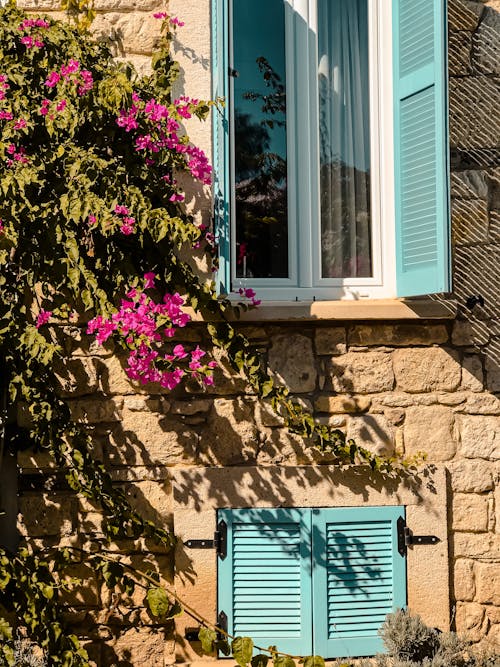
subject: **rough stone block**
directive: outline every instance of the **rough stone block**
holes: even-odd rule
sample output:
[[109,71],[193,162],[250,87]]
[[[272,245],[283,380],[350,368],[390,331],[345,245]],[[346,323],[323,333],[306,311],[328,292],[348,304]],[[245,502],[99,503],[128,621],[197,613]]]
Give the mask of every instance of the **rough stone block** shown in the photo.
[[500,460],[500,417],[494,416],[483,416],[462,415],[457,416],[460,434],[460,440],[459,451],[462,456],[468,458],[480,458],[494,460]]
[[382,352],[350,352],[346,354],[332,358],[325,362],[325,369],[327,380],[325,388],[341,393],[348,392],[365,394],[392,390],[394,382],[394,377],[390,354]]
[[124,490],[126,495],[132,506],[140,512],[141,516],[152,521],[158,526],[164,528],[168,528],[171,523],[172,504],[171,491],[168,481],[144,481],[126,485]]
[[93,568],[89,565],[81,563],[67,568],[63,579],[66,583],[71,584],[73,580],[78,580],[78,583],[73,583],[69,592],[62,592],[60,600],[60,604],[69,604],[72,606],[98,606],[100,601],[99,588]]
[[121,395],[134,394],[136,390],[133,383],[129,379],[126,374],[124,369],[126,365],[126,358],[118,355],[115,355],[109,358],[97,361],[97,371],[99,375],[99,385],[102,392],[107,395],[112,395],[116,394]]
[[472,170],[453,171],[450,176],[451,197],[462,199],[488,199],[488,180],[486,171],[471,169]]
[[486,351],[485,367],[487,382],[487,390],[494,392],[500,392],[500,338],[495,337],[491,339],[490,344]]
[[474,68],[478,71],[485,74],[496,74],[500,73],[500,15],[498,11],[491,7],[485,7],[482,19],[476,32],[473,36],[472,60]]
[[449,74],[452,76],[466,76],[472,73],[471,55],[472,43],[472,33],[465,31],[451,31],[449,35],[449,46],[448,50],[449,60]]
[[466,559],[458,559],[455,563],[453,576],[455,600],[462,601],[473,601],[475,593],[474,561]]
[[353,439],[356,443],[377,454],[390,456],[394,454],[395,448],[395,433],[394,429],[389,423],[385,416],[381,415],[364,415],[357,417],[352,417],[348,422],[347,437]]
[[456,450],[456,444],[453,427],[454,419],[452,412],[447,408],[439,406],[415,406],[407,409],[404,427],[404,435],[405,453],[410,456],[420,452],[425,452],[428,456],[429,461],[445,461],[454,457]]
[[89,358],[85,358],[70,359],[63,363],[57,362],[54,369],[61,388],[61,395],[64,397],[77,397],[92,394],[98,390],[98,378],[95,359]]
[[465,30],[474,31],[477,27],[482,12],[478,2],[469,2],[462,0],[450,0],[448,10],[448,19],[451,30]]
[[175,418],[156,413],[142,413],[139,420],[136,412],[124,410],[122,422],[113,428],[109,440],[105,446],[108,461],[113,465],[123,466],[144,465],[148,466],[163,465],[188,464],[193,462],[199,439],[198,434]]
[[499,563],[486,563],[480,562],[476,564],[476,578],[477,582],[476,593],[476,601],[482,603],[500,606],[500,588]]
[[72,419],[76,422],[90,424],[94,424],[104,422],[117,422],[121,420],[121,414],[123,406],[123,399],[104,400],[97,397],[92,399],[68,401]]
[[487,622],[485,616],[485,610],[480,604],[473,602],[458,602],[456,609],[456,626],[457,632],[471,641],[478,641],[483,636]]
[[487,205],[485,200],[477,199],[470,200],[454,200],[451,207],[452,219],[452,230],[453,242],[457,245],[472,245],[488,241],[488,229],[489,221]]
[[254,416],[255,406],[255,401],[248,399],[238,399],[232,400],[219,398],[214,400],[214,405],[207,424],[203,431],[199,457],[202,463],[216,465],[235,465],[255,460],[262,435],[256,425]]
[[471,414],[496,415],[500,413],[500,399],[493,395],[481,393],[483,394],[468,395],[465,405],[461,406],[461,411]]
[[150,12],[134,12],[125,13],[119,12],[108,12],[97,15],[92,25],[92,31],[98,40],[105,40],[116,55],[124,55],[125,51],[140,54],[151,54],[158,40],[160,29],[159,23]]
[[269,366],[274,375],[280,380],[294,393],[304,393],[313,391],[316,387],[317,374],[311,339],[300,334],[281,334],[272,337],[272,345],[269,351]]
[[470,391],[477,392],[481,392],[483,389],[484,382],[482,362],[479,356],[475,355],[465,356],[463,361],[462,370],[462,387]]
[[477,459],[475,460],[461,460],[448,463],[447,467],[450,473],[452,488],[454,492],[477,493],[482,493],[493,489],[493,479],[492,474],[493,470],[493,466],[485,461]]
[[452,517],[453,519],[453,529],[459,531],[484,532],[488,530],[488,497],[467,493],[465,494],[456,494],[453,499]]
[[497,111],[500,105],[500,91],[498,85],[486,76],[452,78],[449,85],[450,115],[450,140],[451,146],[465,149],[480,149],[486,146],[496,146],[498,138],[498,123],[491,120],[498,117]]
[[348,395],[338,395],[334,396],[320,396],[316,399],[314,407],[316,411],[320,412],[335,413],[356,413],[365,412],[369,409],[371,402],[371,398],[364,396],[360,396],[356,397]]
[[490,335],[489,327],[487,322],[476,320],[456,320],[453,325],[452,338],[453,345],[460,346],[480,346],[484,345],[489,341]]
[[346,353],[346,332],[344,328],[336,327],[329,327],[327,328],[320,328],[315,331],[315,341],[316,351],[318,355],[334,355]]
[[103,664],[110,665],[118,664],[143,665],[149,667],[164,667],[166,655],[170,656],[172,649],[171,632],[162,628],[131,628],[116,635],[102,646]]
[[459,386],[461,379],[461,369],[456,351],[448,349],[437,348],[398,350],[394,352],[394,369],[397,386],[400,390],[409,392],[452,391]]
[[487,558],[493,561],[500,560],[500,535],[489,533],[481,533],[481,534],[462,532],[457,532],[453,534],[454,552],[455,557],[474,558]]
[[45,494],[41,495],[38,493],[34,495],[24,494],[19,499],[19,510],[23,523],[19,526],[21,534],[31,537],[38,537],[68,535],[73,533],[73,518],[75,511],[74,501],[71,496],[62,494]]
[[384,345],[391,346],[424,345],[437,344],[447,342],[448,338],[448,331],[444,325],[400,324],[389,325],[379,324],[373,325],[362,325],[354,326],[349,334],[349,345]]

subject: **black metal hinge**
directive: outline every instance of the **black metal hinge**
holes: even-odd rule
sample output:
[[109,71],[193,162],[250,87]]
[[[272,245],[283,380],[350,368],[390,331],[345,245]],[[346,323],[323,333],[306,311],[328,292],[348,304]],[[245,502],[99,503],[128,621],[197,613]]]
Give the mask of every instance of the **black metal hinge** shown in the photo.
[[398,552],[404,557],[407,553],[407,549],[409,546],[422,545],[433,545],[441,541],[437,536],[431,535],[413,535],[410,529],[406,524],[405,520],[401,516],[397,521],[398,547]]
[[184,542],[184,545],[189,548],[200,549],[216,549],[217,555],[223,559],[226,557],[227,551],[227,523],[223,519],[217,524],[217,529],[214,533],[214,540],[204,539],[191,539]]

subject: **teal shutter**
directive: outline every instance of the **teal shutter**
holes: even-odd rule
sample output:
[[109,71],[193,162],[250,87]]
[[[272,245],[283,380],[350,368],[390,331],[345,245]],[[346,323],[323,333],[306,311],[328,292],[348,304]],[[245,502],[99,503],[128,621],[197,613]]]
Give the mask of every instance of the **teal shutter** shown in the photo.
[[314,653],[331,658],[345,656],[371,656],[384,650],[382,641],[378,635],[378,630],[387,614],[406,605],[406,560],[397,550],[397,519],[404,514],[404,507],[362,507],[358,508],[323,509],[312,511],[313,593],[313,639]]
[[213,169],[214,223],[219,252],[219,269],[217,273],[217,289],[219,294],[228,294],[230,290],[230,228],[229,205],[230,197],[229,152],[229,82],[228,47],[229,33],[227,0],[212,0],[212,70],[213,98],[224,98],[225,106],[221,109],[213,108],[212,112],[213,124]]
[[266,648],[271,645],[277,645],[280,651],[300,655],[312,654],[310,543],[310,510],[288,509],[244,509],[240,510],[219,510],[218,518],[227,522],[227,556],[218,562],[218,608],[228,616],[228,633],[238,636],[251,636],[256,645]]
[[409,296],[450,291],[449,267],[448,144],[447,137],[447,68],[446,45],[446,0],[393,0],[395,149],[396,229],[397,296]]

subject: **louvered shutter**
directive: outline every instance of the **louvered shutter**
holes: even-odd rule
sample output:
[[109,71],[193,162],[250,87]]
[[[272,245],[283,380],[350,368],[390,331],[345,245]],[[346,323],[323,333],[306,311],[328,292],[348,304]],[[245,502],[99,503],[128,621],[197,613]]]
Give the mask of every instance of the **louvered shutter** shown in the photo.
[[393,0],[395,135],[396,244],[397,276],[397,296],[408,296],[450,291],[449,266],[449,241],[447,107],[446,0]]
[[244,509],[240,510],[219,510],[218,518],[226,521],[228,527],[227,538],[227,556],[218,562],[218,607],[228,615],[228,633],[238,636],[251,636],[255,644],[265,648],[271,645],[277,645],[279,650],[297,655],[308,655],[312,653],[311,598],[310,510],[286,509]]
[[330,658],[344,656],[371,656],[383,650],[382,641],[378,635],[378,630],[387,614],[406,605],[406,562],[397,549],[397,519],[404,514],[404,507],[362,507],[312,510],[313,589],[313,653]]
[[230,290],[230,230],[229,207],[230,194],[229,157],[229,84],[228,45],[229,36],[228,15],[228,5],[227,0],[212,0],[212,68],[213,98],[224,98],[226,107],[219,109],[213,107],[212,112],[213,152],[213,170],[214,223],[219,252],[219,268],[217,274],[217,289],[219,294],[227,294]]

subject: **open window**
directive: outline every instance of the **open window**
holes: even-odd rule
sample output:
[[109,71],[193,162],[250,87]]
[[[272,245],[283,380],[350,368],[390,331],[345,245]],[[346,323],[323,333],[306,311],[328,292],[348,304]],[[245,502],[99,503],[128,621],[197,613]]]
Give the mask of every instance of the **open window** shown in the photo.
[[417,295],[449,291],[448,152],[447,138],[445,0],[213,0],[213,32],[214,96],[227,99],[224,109],[214,113],[215,216],[220,255],[219,288],[222,294],[250,286],[265,300],[357,299]]

